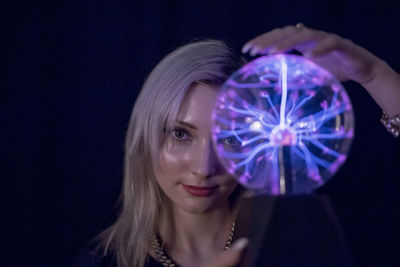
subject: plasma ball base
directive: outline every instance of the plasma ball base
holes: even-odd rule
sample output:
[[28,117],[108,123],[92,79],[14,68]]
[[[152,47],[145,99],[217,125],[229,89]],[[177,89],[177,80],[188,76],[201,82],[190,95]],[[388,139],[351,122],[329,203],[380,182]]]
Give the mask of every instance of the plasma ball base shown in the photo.
[[[325,183],[338,169],[344,162],[354,134],[354,128],[352,107],[349,97],[338,80],[326,70],[305,58],[293,55],[280,54],[262,57],[250,62],[232,75],[221,88],[215,106],[212,117],[213,122],[212,131],[214,145],[220,160],[230,174],[246,187],[260,193],[274,195],[308,193]],[[286,187],[290,183],[290,191]]]

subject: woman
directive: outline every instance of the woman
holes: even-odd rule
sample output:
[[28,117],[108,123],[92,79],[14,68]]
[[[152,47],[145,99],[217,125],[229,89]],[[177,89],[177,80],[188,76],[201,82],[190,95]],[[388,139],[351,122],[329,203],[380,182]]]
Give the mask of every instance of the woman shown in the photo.
[[[240,260],[241,252],[246,245],[247,239],[240,239],[231,246],[237,201],[244,191],[224,170],[219,164],[212,148],[210,135],[211,113],[218,88],[242,63],[223,42],[207,40],[189,44],[177,49],[165,57],[149,75],[135,104],[126,137],[124,182],[121,196],[122,210],[116,222],[102,234],[98,252],[87,259],[83,266],[235,266]],[[342,81],[352,80],[361,84],[369,93],[386,114],[383,120],[389,130],[398,135],[400,126],[400,76],[384,62],[364,49],[341,37],[305,27],[301,24],[267,32],[251,40],[244,45],[242,52],[252,55],[283,52],[294,48],[313,61],[329,70]]]

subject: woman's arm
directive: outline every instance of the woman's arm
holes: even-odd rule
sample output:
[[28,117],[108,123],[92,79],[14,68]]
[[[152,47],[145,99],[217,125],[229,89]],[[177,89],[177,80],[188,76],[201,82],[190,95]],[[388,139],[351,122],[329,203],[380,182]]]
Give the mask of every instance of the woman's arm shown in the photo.
[[393,70],[386,62],[380,60],[375,69],[375,74],[372,79],[367,82],[361,84],[369,93],[380,107],[387,113],[389,117],[393,117],[400,114],[400,75]]
[[353,43],[351,40],[345,39],[337,35],[305,27],[301,24],[294,26],[287,26],[283,28],[276,29],[258,36],[246,43],[243,47],[242,52],[245,53],[249,52],[253,56],[260,54],[272,54],[295,49],[301,52],[306,57],[332,72],[340,81],[352,80],[361,84],[369,93],[380,107],[387,113],[390,118],[400,114],[400,75],[393,70],[388,64],[365,49]]

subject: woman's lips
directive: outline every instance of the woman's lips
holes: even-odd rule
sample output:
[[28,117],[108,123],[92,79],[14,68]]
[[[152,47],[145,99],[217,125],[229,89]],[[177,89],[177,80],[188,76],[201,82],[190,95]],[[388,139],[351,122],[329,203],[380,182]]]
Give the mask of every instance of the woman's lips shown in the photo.
[[218,186],[210,187],[205,187],[188,185],[182,184],[183,188],[190,194],[194,196],[204,197],[207,196],[211,195],[213,192],[217,187]]

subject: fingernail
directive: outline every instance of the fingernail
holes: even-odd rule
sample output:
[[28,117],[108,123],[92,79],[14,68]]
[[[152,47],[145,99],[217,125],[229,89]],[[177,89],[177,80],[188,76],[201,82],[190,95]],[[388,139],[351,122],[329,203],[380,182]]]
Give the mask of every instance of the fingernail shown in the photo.
[[232,249],[236,250],[240,251],[238,250],[243,250],[247,245],[249,241],[248,238],[241,238],[237,240],[234,244],[232,248]]
[[254,55],[258,54],[258,48],[254,47],[250,52],[249,54],[252,56],[256,56]]
[[242,49],[241,51],[243,54],[247,53],[250,47],[250,45],[249,44],[245,44]]

